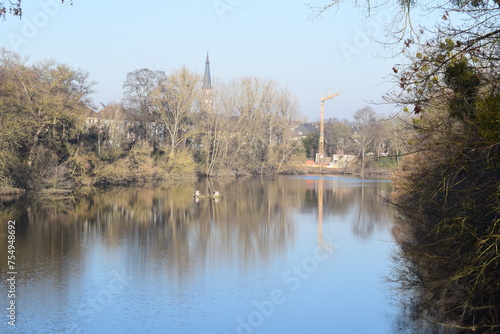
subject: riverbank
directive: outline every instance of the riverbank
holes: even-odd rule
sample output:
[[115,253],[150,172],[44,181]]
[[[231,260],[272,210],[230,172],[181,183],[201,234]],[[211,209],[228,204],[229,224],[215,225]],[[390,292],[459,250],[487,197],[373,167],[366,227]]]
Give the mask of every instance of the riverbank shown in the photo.
[[398,162],[396,157],[367,157],[365,160],[365,167],[362,168],[360,159],[356,158],[344,168],[340,168],[336,166],[326,165],[314,165],[304,164],[299,167],[300,173],[305,174],[339,175],[352,175],[365,176],[370,175],[391,176],[398,170]]
[[[208,176],[200,174],[196,175],[194,168],[185,168],[185,164],[176,169],[175,175],[169,175],[165,172],[164,177],[159,177],[160,171],[153,169],[153,176],[134,173],[128,170],[125,177],[117,178],[115,174],[120,174],[120,170],[112,169],[108,170],[105,176],[101,175],[100,182],[81,184],[75,182],[71,187],[63,183],[66,187],[56,188],[56,187],[32,189],[24,189],[7,186],[0,187],[0,196],[5,197],[11,200],[28,192],[44,196],[65,196],[76,193],[90,194],[94,191],[110,189],[117,187],[134,188],[139,188],[164,185],[182,181],[206,178],[217,179],[221,177],[237,178],[243,176],[271,175],[309,174],[332,175],[346,175],[367,176],[371,175],[380,176],[392,176],[397,169],[397,160],[393,157],[381,157],[379,158],[371,157],[365,160],[365,167],[362,174],[360,159],[356,159],[345,168],[340,168],[333,166],[300,164],[293,166],[289,166],[286,172],[257,174],[232,172],[227,171],[220,174]],[[168,171],[173,174],[172,169]]]

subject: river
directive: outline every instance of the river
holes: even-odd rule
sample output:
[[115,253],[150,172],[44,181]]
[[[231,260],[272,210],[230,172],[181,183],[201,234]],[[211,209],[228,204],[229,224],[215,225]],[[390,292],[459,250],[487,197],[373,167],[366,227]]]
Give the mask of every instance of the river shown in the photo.
[[[59,198],[26,198],[5,204],[0,233],[1,281],[2,333],[236,333],[351,333],[362,334],[393,333],[397,308],[391,301],[385,279],[392,269],[391,255],[396,247],[391,234],[392,210],[383,198],[391,192],[391,183],[386,180],[366,179],[344,176],[312,176],[295,176],[207,179],[151,189],[115,189],[90,196]],[[15,275],[7,266],[9,232],[6,225],[9,220],[15,221]],[[221,199],[191,197],[196,189],[203,194],[219,191],[224,195]],[[15,301],[15,322],[9,324],[9,302]],[[8,297],[11,276],[15,276],[15,298]]]

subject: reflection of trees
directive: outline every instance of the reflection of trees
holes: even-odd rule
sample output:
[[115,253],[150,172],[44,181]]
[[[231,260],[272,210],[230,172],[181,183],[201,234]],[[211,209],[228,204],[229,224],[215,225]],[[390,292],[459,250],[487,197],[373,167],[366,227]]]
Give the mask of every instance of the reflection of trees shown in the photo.
[[[127,270],[131,272],[157,272],[181,287],[208,269],[222,265],[229,270],[251,270],[255,265],[269,262],[277,253],[284,252],[294,239],[292,218],[297,209],[316,211],[318,206],[318,184],[314,180],[305,186],[305,181],[282,177],[270,178],[251,177],[228,179],[205,179],[199,182],[185,182],[162,189],[117,189],[93,195],[60,199],[34,198],[9,204],[9,210],[0,215],[1,220],[16,219],[17,254],[19,262],[23,264],[22,273],[29,279],[46,279],[60,284],[56,286],[44,284],[47,293],[56,293],[66,278],[84,269],[85,260],[94,260],[93,249],[105,249],[104,258],[118,256],[125,261]],[[356,233],[365,236],[389,221],[388,212],[376,195],[387,191],[388,183],[367,183],[361,191],[359,182],[349,184],[328,181],[324,182],[323,201],[324,216],[339,215],[357,219],[353,227]],[[224,198],[217,203],[212,199],[200,199],[198,203],[191,197],[195,189],[205,194],[215,190],[224,193]],[[0,237],[0,256],[5,258],[7,249],[6,238]],[[41,271],[42,263],[47,267]]]
[[426,304],[428,303],[423,301],[430,296],[426,296],[427,292],[422,289],[416,289],[415,293],[408,295],[408,299],[400,308],[400,313],[397,317],[393,325],[394,329],[394,333],[409,334],[457,334],[461,332],[457,328],[449,327],[443,327],[442,325],[446,319],[440,317],[439,314],[432,305]]
[[337,177],[329,179],[318,177],[316,180],[306,180],[306,188],[303,194],[304,199],[301,203],[302,211],[314,210],[318,207],[318,203],[320,183],[322,183],[323,203],[323,217],[336,216],[344,220],[352,221],[351,215],[355,216],[352,227],[355,234],[364,238],[371,236],[375,229],[386,227],[390,224],[392,219],[391,212],[385,200],[391,188],[390,182],[380,182],[364,181],[360,179]]
[[[17,237],[19,262],[27,265],[23,272],[27,275],[36,275],[36,263],[50,263],[52,273],[58,277],[67,277],[69,269],[64,259],[86,257],[85,241],[94,238],[107,248],[122,251],[131,270],[162,270],[169,276],[177,276],[179,284],[207,265],[220,262],[233,264],[237,267],[251,266],[260,261],[266,261],[276,252],[282,251],[293,238],[293,226],[290,221],[294,203],[282,180],[251,178],[184,183],[164,189],[117,189],[93,196],[58,200],[34,199],[16,203],[5,219],[15,218],[18,222]],[[196,188],[204,193],[217,189],[225,195],[218,203],[211,199],[203,199],[196,203],[191,196]],[[0,238],[0,256],[6,257],[6,238]]]
[[[461,212],[463,217],[452,219],[442,219],[435,211],[424,211],[422,207],[429,209],[420,203],[411,207],[417,201],[404,201],[397,198],[398,210],[393,231],[399,250],[395,257],[395,265],[392,276],[396,291],[403,306],[397,325],[401,333],[451,333],[455,334],[470,333],[499,333],[500,326],[499,317],[499,303],[500,297],[498,288],[500,275],[498,264],[500,258],[498,249],[493,246],[498,239],[498,219],[494,212],[489,212],[494,218],[488,227],[487,219],[476,214],[471,222],[466,219],[468,213]],[[476,205],[471,205],[468,209],[477,210],[481,203],[479,199]],[[460,196],[468,196],[467,192],[460,192]],[[480,192],[482,188],[478,186],[475,191]],[[479,194],[475,194],[474,198],[481,198]],[[449,205],[455,209],[459,205]],[[436,217],[443,220],[437,222]]]
[[[485,333],[484,329],[470,330],[459,323],[451,321],[450,317],[467,316],[459,313],[457,307],[463,300],[463,294],[466,288],[460,285],[450,286],[446,289],[438,289],[444,282],[443,276],[439,273],[442,269],[437,261],[433,265],[426,257],[433,257],[429,254],[419,254],[415,251],[411,254],[401,250],[394,255],[394,267],[391,280],[396,288],[395,292],[400,305],[400,311],[393,324],[396,332],[404,334],[462,334],[474,332]],[[415,262],[415,257],[419,257],[428,264],[425,268]],[[401,246],[402,238],[397,242]]]
[[368,183],[362,182],[361,187],[358,188],[358,202],[359,208],[356,215],[356,221],[353,227],[353,231],[355,234],[365,238],[371,236],[374,231],[375,227],[389,226],[387,225],[392,222],[392,216],[386,199],[391,186],[390,183],[384,182],[372,182]]

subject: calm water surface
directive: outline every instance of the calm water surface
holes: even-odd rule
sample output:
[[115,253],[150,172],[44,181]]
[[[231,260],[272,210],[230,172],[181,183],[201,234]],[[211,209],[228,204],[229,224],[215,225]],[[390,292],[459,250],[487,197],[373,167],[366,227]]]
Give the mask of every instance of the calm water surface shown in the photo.
[[[3,228],[9,219],[16,219],[16,328],[7,325],[7,240],[6,227],[0,233],[0,244],[2,292],[0,299],[3,311],[0,332],[15,333],[337,333],[392,333],[396,309],[391,305],[384,279],[391,267],[390,257],[394,244],[390,233],[392,213],[381,197],[386,196],[392,187],[388,181],[326,176],[297,176],[293,177],[249,178],[194,181],[162,189],[117,189],[89,197],[58,200],[28,200],[16,202],[0,215]],[[222,200],[205,199],[193,200],[192,195],[197,188],[204,194],[217,189],[225,195]]]

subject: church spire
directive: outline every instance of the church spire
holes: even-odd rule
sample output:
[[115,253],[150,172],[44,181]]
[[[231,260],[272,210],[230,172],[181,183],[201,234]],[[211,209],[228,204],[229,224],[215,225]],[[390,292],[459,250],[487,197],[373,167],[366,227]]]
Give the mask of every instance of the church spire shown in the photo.
[[205,66],[205,71],[203,81],[202,90],[204,101],[203,109],[207,112],[211,112],[212,110],[212,86],[211,82],[210,65],[209,56],[207,50],[207,54]]
[[204,76],[202,89],[205,90],[211,90],[212,88],[211,81],[210,68],[210,64],[208,52],[207,50],[207,54],[205,66],[205,71]]

